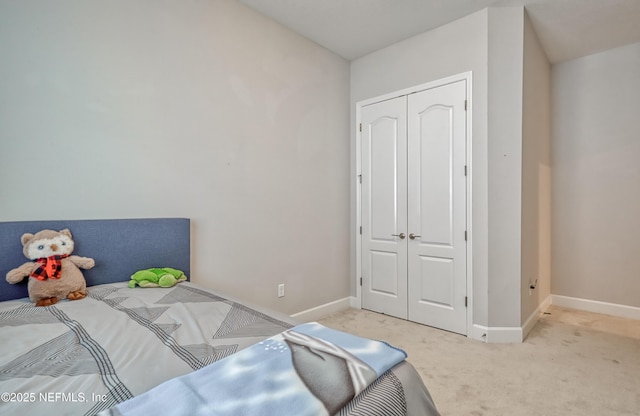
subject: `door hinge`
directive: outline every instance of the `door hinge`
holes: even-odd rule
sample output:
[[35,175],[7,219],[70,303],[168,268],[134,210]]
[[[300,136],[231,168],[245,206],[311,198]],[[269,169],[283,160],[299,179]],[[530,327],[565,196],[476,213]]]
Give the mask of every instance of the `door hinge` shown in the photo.
[[360,277],[360,286],[364,285],[363,284],[363,279],[364,278]]
[[360,235],[362,235],[362,234],[363,229],[361,225],[359,228]]
[[464,110],[467,111],[467,100],[465,100],[464,103]]
[[467,165],[465,165],[464,168],[464,176],[467,176]]
[[362,174],[360,174],[358,175],[359,181],[359,183],[362,184]]
[[468,307],[468,298],[469,297],[465,296],[465,307]]
[[464,240],[467,241],[467,232],[465,229],[464,236]]
[[362,132],[362,123],[360,123],[359,126],[359,131]]

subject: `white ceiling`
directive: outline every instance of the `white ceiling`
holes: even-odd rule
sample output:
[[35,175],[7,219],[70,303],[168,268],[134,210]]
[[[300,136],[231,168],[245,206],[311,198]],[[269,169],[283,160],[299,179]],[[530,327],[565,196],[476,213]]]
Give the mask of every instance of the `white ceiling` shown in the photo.
[[620,46],[640,42],[640,0],[239,0],[244,4],[271,18],[347,59],[352,60],[402,40],[445,24],[489,6],[524,5],[550,61],[554,63],[587,55]]

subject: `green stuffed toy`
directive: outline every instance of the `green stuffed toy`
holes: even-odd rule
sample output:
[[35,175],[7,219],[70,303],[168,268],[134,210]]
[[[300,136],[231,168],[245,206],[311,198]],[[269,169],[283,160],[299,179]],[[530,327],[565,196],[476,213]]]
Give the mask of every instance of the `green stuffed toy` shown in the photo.
[[182,271],[167,267],[165,268],[153,268],[136,271],[131,277],[131,279],[128,285],[131,288],[135,288],[137,285],[144,288],[151,287],[161,287],[165,288],[174,286],[178,283],[187,280],[186,276]]

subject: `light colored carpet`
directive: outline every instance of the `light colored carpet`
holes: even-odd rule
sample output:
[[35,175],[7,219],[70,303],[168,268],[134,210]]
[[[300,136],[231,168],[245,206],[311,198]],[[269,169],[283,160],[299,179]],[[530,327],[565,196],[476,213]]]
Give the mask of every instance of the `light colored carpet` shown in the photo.
[[640,321],[613,317],[551,306],[522,344],[487,344],[455,334],[368,311],[351,309],[333,314],[319,321],[326,326],[374,339],[382,339],[405,350],[408,354],[408,360],[417,368],[443,416],[465,415],[486,416],[501,415],[552,416],[575,415],[640,415]]

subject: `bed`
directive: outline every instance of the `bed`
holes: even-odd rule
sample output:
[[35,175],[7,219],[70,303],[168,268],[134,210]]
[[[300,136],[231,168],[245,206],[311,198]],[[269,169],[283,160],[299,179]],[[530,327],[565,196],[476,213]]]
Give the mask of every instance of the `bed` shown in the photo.
[[[182,218],[0,222],[0,414],[111,415],[148,414],[181,414],[239,415],[243,414],[342,415],[399,415],[420,416],[439,415],[431,397],[414,368],[404,359],[403,352],[383,342],[363,339],[329,329],[315,323],[300,323],[285,315],[266,310],[188,281],[166,288],[131,288],[126,284],[134,271],[154,267],[173,267],[190,276],[190,220]],[[26,282],[10,285],[3,279],[7,272],[28,261],[22,252],[20,238],[23,233],[44,230],[70,229],[75,243],[74,255],[95,258],[95,267],[83,271],[87,284],[87,297],[76,301],[62,300],[52,306],[36,307],[28,298]]]

